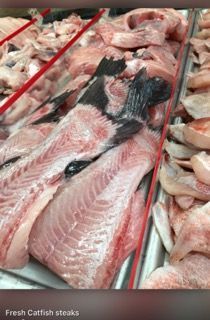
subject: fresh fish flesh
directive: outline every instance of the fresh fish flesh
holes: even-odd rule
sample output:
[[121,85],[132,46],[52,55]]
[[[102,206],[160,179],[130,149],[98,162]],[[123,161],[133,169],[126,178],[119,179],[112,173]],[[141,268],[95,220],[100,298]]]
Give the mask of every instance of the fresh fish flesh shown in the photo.
[[166,139],[164,143],[164,148],[170,156],[175,158],[178,159],[189,159],[194,155],[198,153],[198,150],[194,149],[192,149],[189,147],[185,145],[179,144],[172,142],[170,142]]
[[6,66],[0,66],[0,93],[7,94],[9,94],[16,91],[17,90],[26,82],[27,78],[27,76],[23,73],[19,71],[12,70],[12,69]]
[[10,137],[4,141],[5,142],[0,145],[0,169],[7,162],[7,166],[10,160],[15,158],[19,158],[27,154],[28,154],[44,140],[50,133],[53,130],[54,126],[53,124],[45,124],[43,125],[31,126],[25,127],[19,130],[12,135],[8,136]]
[[170,262],[173,263],[177,262],[184,258],[188,253],[193,252],[198,252],[210,256],[210,201],[200,208],[193,210],[184,223],[177,238],[174,246],[171,252],[170,258]]
[[[185,109],[189,115],[191,115],[194,119],[198,119],[203,118],[210,117],[210,92],[206,92],[204,93],[190,95],[182,99],[182,104],[183,104]],[[181,125],[184,126],[184,124]]]
[[210,86],[210,77],[209,70],[204,69],[196,73],[191,76],[190,77],[188,81],[187,86],[190,89],[194,89],[192,90],[199,89],[205,89],[205,88]]
[[182,40],[187,28],[187,23],[184,17],[175,10],[173,9],[156,9],[142,8],[130,11],[121,18],[118,23],[111,22],[107,22],[96,25],[95,29],[98,34],[100,34],[106,44],[122,48],[135,48],[153,45],[162,46],[167,38],[174,40],[182,41]]
[[183,209],[179,206],[174,198],[175,197],[170,197],[169,204],[169,217],[170,225],[175,235],[175,239],[177,238],[183,225],[187,219],[191,214],[196,208],[200,208],[203,204],[203,203],[194,202],[194,203],[191,207],[187,209]]
[[7,140],[8,134],[4,131],[6,130],[0,129],[0,145],[6,138]]
[[141,287],[143,289],[210,289],[210,272],[209,274],[210,266],[210,259],[200,254],[192,254],[194,255],[189,255],[177,264],[164,266],[157,269],[145,280]]
[[185,125],[184,130],[183,128],[184,136],[185,140],[189,143],[198,148],[203,149],[210,149],[210,117],[207,118],[197,119]]
[[[28,260],[27,244],[30,231],[35,219],[52,198],[58,187],[61,183],[64,171],[68,163],[78,160],[90,160],[96,157],[108,149],[122,142],[141,129],[147,112],[147,108],[150,101],[154,104],[155,99],[158,105],[160,97],[157,94],[157,90],[156,83],[161,83],[161,79],[148,78],[145,70],[141,70],[132,81],[126,102],[117,115],[113,117],[106,112],[106,107],[109,101],[104,91],[105,83],[110,80],[102,76],[97,78],[88,88],[77,104],[58,124],[48,137],[37,149],[32,151],[29,155],[7,170],[0,182],[0,216],[1,222],[0,249],[0,265],[4,268],[12,268],[22,267]],[[98,68],[110,71],[110,78],[123,70],[125,66],[124,60],[115,61],[103,59]],[[15,187],[15,193],[11,192]]]
[[[93,289],[100,288],[108,288],[121,262],[136,246],[143,212],[142,199],[132,204],[139,207],[134,213],[131,207],[133,197],[141,179],[154,167],[155,156],[158,149],[159,135],[144,127],[141,132],[123,144],[107,152],[59,189],[48,206],[40,216],[33,227],[30,237],[29,251],[34,257],[47,266],[75,288]],[[126,242],[129,236],[130,243]],[[45,232],[47,225],[48,233]],[[129,250],[125,249],[129,245]]]
[[187,196],[187,195],[203,201],[210,201],[210,186],[204,184],[198,181],[194,173],[189,172],[185,171],[175,163],[169,160],[167,162],[164,157],[161,167],[159,177],[160,182],[162,187],[168,194],[176,196],[181,196],[179,195]]
[[196,176],[198,180],[205,184],[210,185],[210,155],[208,154],[204,151],[201,152],[193,156],[190,161],[192,166],[193,171],[194,171]]
[[162,241],[162,243],[164,246],[167,252],[170,253],[173,247],[173,241],[172,234],[169,222],[168,214],[168,210],[165,204],[161,203],[162,202],[157,202],[153,207],[152,211],[153,221],[156,228]]
[[193,170],[192,167],[192,165],[190,159],[188,160],[182,160],[174,158],[175,159],[173,159],[175,163],[179,165],[180,167],[189,169]]
[[93,75],[102,59],[106,56],[108,58],[112,57],[116,59],[117,60],[122,59],[124,55],[119,49],[112,47],[112,50],[107,50],[110,48],[106,46],[105,48],[87,47],[79,47],[73,51],[71,55],[69,57],[67,63],[69,67],[68,68],[70,74],[72,79],[75,79],[77,76],[86,74],[91,75]]
[[175,196],[175,200],[177,204],[178,204],[181,209],[186,210],[188,209],[193,205],[194,201],[194,197],[190,196],[184,196],[180,195],[182,196]]
[[148,125],[152,126],[153,128],[157,128],[163,126],[165,118],[165,113],[166,105],[165,103],[161,103],[161,104],[154,106],[150,107],[148,110],[149,118]]
[[175,76],[175,69],[172,70],[165,65],[159,63],[159,62],[152,60],[145,60],[138,58],[134,58],[134,59],[126,61],[127,68],[125,70],[121,75],[122,77],[131,78],[142,68],[146,68],[147,72],[150,77],[158,77],[158,76],[164,79],[168,82],[172,84],[173,81]]
[[168,125],[168,132],[170,136],[171,137],[173,138],[177,141],[182,144],[185,144],[186,142],[185,138],[184,137],[183,131],[185,124],[183,123],[179,123],[181,124]]
[[210,37],[210,29],[203,29],[197,33],[195,37],[199,39],[209,39]]

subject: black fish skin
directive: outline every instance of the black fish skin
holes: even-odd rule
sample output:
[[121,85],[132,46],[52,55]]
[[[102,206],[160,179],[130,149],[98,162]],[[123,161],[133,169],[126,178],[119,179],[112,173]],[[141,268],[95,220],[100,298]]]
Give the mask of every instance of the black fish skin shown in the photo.
[[37,111],[43,107],[48,103],[52,103],[53,105],[53,110],[57,109],[60,105],[64,103],[65,101],[74,91],[68,91],[68,90],[66,91],[58,96],[57,96],[53,98],[49,97],[40,105],[31,113],[33,114]]
[[54,112],[51,112],[47,114],[42,117],[31,123],[29,124],[34,125],[42,124],[44,123],[59,122],[60,119],[60,115],[57,114],[56,111],[52,111]]
[[96,107],[102,111],[103,112],[104,112],[109,101],[107,96],[105,92],[105,88],[104,77],[100,77],[94,82],[90,85],[78,102],[79,103],[86,105],[91,105]]
[[[92,77],[86,84],[83,89],[87,87],[87,89],[77,103],[90,104],[100,108],[100,109],[104,109],[108,103],[108,99],[104,91],[104,79],[102,76],[106,75],[107,76],[113,76],[118,74],[122,72],[126,67],[125,61],[124,59],[118,60],[113,60],[112,58],[108,59],[105,56],[101,61]],[[39,106],[33,111],[33,114],[38,110],[45,106],[48,103],[53,104],[52,111],[48,114],[39,119],[31,124],[38,124],[42,123],[49,122],[59,121],[59,115],[56,115],[59,109],[59,108],[74,91],[70,91],[66,90],[65,92],[54,98],[49,97]],[[90,84],[92,80],[94,83]]]
[[75,175],[82,171],[84,169],[91,163],[93,162],[89,160],[85,161],[85,160],[83,161],[74,161],[70,163],[69,163],[64,172],[65,176],[65,178],[70,178]]
[[150,84],[152,93],[149,100],[149,106],[154,106],[163,102],[167,101],[170,97],[172,89],[172,87],[170,83],[163,79],[158,77],[155,77],[150,79]]
[[1,170],[9,166],[13,163],[14,163],[22,157],[18,156],[13,158],[12,158],[8,160],[4,163],[1,165],[0,166],[0,170]]
[[30,124],[35,124],[33,125],[39,124],[53,122],[57,122],[59,121],[61,116],[58,111],[59,111],[59,108],[65,101],[73,92],[74,91],[66,91],[60,95],[53,98],[49,98],[42,103],[39,107],[35,109],[32,113],[33,114],[37,111],[43,107],[48,103],[52,104],[52,111],[33,122]]
[[96,77],[100,77],[105,75],[110,76],[118,75],[119,74],[123,71],[125,70],[126,66],[125,59],[115,60],[112,58],[108,59],[105,57],[104,57],[99,64],[93,76],[93,78]]
[[5,65],[10,68],[14,67],[16,64],[16,62],[12,61],[9,62],[8,61]]
[[129,138],[140,130],[148,119],[148,106],[155,105],[168,100],[171,92],[171,87],[164,79],[155,77],[149,79],[146,68],[142,68],[136,75],[134,79],[131,83],[125,104],[122,109],[118,114],[114,115],[109,114],[106,109],[109,102],[108,97],[105,92],[105,80],[104,76],[97,78],[88,88],[78,102],[88,106],[95,107],[101,111],[101,113],[114,123],[119,124],[115,135],[109,142],[109,146],[106,148],[111,148]]
[[[123,71],[126,69],[126,65],[125,60],[124,58],[119,60],[113,60],[113,58],[107,59],[109,58],[104,57],[99,64],[95,72],[92,76],[87,82],[82,89],[83,90],[90,87],[97,79],[103,76],[114,76],[118,75]],[[84,97],[86,90],[85,92],[82,96],[77,102],[82,103],[84,103],[83,96],[85,100],[85,98],[87,95]]]
[[[83,89],[89,85],[87,84],[90,84],[86,91],[85,92],[78,101],[78,103],[90,105],[92,105],[98,108],[104,112],[107,105],[109,101],[104,89],[105,87],[105,81],[104,76],[112,76],[119,75],[126,67],[125,59],[115,60],[113,58],[107,59],[105,56],[101,61],[92,77],[87,83]],[[92,83],[90,82],[93,81]]]
[[7,44],[9,45],[8,52],[8,53],[14,51],[20,51],[20,49],[13,44],[11,43]]

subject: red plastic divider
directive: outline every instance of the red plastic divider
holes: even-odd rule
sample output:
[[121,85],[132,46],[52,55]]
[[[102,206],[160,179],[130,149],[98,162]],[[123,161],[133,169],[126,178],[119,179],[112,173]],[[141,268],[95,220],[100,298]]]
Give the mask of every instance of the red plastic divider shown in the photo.
[[27,91],[45,72],[66,52],[80,37],[83,33],[89,29],[105,12],[107,10],[103,9],[96,14],[78,33],[61,49],[59,50],[57,54],[42,67],[37,73],[24,83],[24,84],[19,90],[9,97],[9,98],[0,108],[0,114],[1,114],[7,110],[17,99],[21,97],[21,95]]
[[[5,39],[0,40],[0,46],[2,46],[5,42],[10,40],[17,35],[22,32],[37,21],[37,18],[34,18],[32,19],[24,25],[9,35],[4,38]],[[43,17],[48,14],[51,10],[52,9],[48,8],[46,9],[41,13],[39,14]]]
[[134,284],[137,270],[140,256],[142,249],[145,232],[152,202],[152,199],[156,183],[157,176],[161,159],[163,146],[167,133],[167,127],[169,120],[172,107],[174,92],[175,94],[176,84],[182,59],[185,44],[188,32],[188,28],[187,28],[179,53],[177,66],[176,70],[176,74],[172,85],[172,90],[168,105],[161,137],[158,151],[155,165],[151,183],[146,204],[139,238],[138,243],[131,271],[130,279],[129,280],[128,289],[134,289]]

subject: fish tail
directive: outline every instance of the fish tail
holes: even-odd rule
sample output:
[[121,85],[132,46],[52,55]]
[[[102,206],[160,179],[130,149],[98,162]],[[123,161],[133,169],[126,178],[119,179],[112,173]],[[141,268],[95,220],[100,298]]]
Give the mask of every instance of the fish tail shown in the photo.
[[[143,127],[146,122],[148,118],[148,107],[151,105],[155,105],[168,99],[170,95],[170,86],[164,79],[155,77],[149,78],[147,73],[146,68],[142,68],[136,75],[130,86],[128,94],[127,99],[124,106],[117,116],[116,115],[115,120],[119,125],[115,136],[112,142],[118,144],[127,139],[132,135],[136,133]],[[166,92],[163,98],[163,93],[166,88]]]
[[96,77],[100,77],[105,75],[108,76],[113,76],[121,73],[126,67],[125,59],[123,58],[119,60],[114,60],[113,58],[107,59],[105,56],[101,61],[96,70],[93,76],[93,78]]
[[136,75],[130,86],[130,87],[126,101],[124,106],[121,111],[118,115],[119,118],[124,118],[131,119],[135,118],[140,120],[146,120],[147,118],[147,109],[148,103],[150,96],[150,89],[148,85],[148,76],[146,70],[146,68],[142,68]]
[[53,98],[51,97],[49,97],[34,110],[33,110],[32,114],[39,110],[47,104],[50,103],[48,104],[53,104],[53,105],[52,109],[55,110],[59,108],[57,107],[60,107],[71,94],[75,92],[74,91],[70,91],[66,90],[66,91],[59,95]]
[[104,113],[109,101],[107,96],[105,92],[105,81],[104,77],[99,77],[97,80],[90,85],[82,96],[77,102],[86,105],[90,105],[95,107],[101,110],[102,113]]
[[54,104],[54,108],[56,109],[63,104],[70,95],[75,92],[74,90],[72,91],[66,90],[66,91],[55,97],[50,100],[51,101],[49,102]]
[[38,119],[31,123],[29,124],[34,125],[36,125],[46,123],[57,122],[59,121],[61,116],[59,114],[58,115],[56,111],[53,111],[49,113]]
[[126,116],[131,118],[136,117],[144,121],[146,121],[148,117],[148,106],[154,106],[165,101],[169,99],[171,92],[171,85],[166,81],[162,78],[156,77],[149,78],[147,74],[146,68],[144,67],[137,73],[130,87],[129,94],[128,92],[127,100],[122,110],[118,116],[122,117]]

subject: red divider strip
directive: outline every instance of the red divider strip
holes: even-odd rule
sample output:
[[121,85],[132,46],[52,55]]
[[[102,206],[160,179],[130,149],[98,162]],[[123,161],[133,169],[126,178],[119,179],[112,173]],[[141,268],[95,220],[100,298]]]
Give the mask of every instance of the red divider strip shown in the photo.
[[21,88],[11,96],[9,98],[0,108],[0,115],[4,112],[24,93],[45,73],[66,51],[79,39],[81,35],[91,27],[95,22],[99,20],[100,17],[104,14],[106,10],[104,9],[100,11],[85,25],[71,40],[50,60],[33,76],[28,80],[27,80]]
[[[5,42],[10,40],[17,35],[26,29],[37,21],[37,18],[34,18],[32,19],[24,25],[9,35],[4,38],[5,39],[0,40],[0,46],[2,46]],[[51,10],[52,9],[48,8],[46,9],[41,13],[39,14],[43,16],[43,17],[48,14]]]
[[163,144],[165,140],[167,133],[167,125],[169,121],[171,111],[172,107],[174,92],[175,94],[176,84],[182,59],[184,48],[186,41],[188,31],[188,27],[187,29],[179,52],[177,67],[176,69],[176,73],[172,86],[172,90],[168,105],[168,106],[165,118],[164,125],[161,137],[158,151],[152,179],[147,201],[144,213],[138,244],[135,254],[128,286],[128,289],[134,289],[134,284],[137,270],[140,256],[143,244],[144,236],[146,229],[148,219],[152,202],[152,199],[156,183],[157,176],[160,163],[161,160]]

